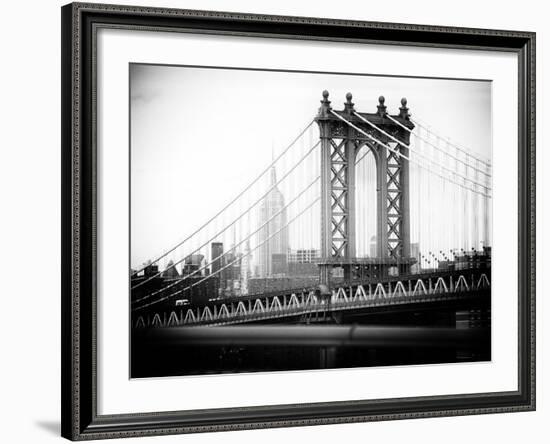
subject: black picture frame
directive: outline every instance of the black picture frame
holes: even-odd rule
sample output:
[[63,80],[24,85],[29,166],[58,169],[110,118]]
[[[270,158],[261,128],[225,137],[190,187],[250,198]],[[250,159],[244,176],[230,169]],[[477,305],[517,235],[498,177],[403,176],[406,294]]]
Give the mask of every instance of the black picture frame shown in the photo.
[[[535,33],[526,32],[294,17],[78,3],[62,6],[61,61],[62,145],[62,436],[72,440],[94,439],[322,424],[535,410]],[[185,411],[155,412],[101,416],[97,414],[96,349],[96,209],[95,67],[95,40],[97,27],[179,31],[284,38],[487,50],[494,51],[511,51],[517,54],[519,69],[519,134],[518,145],[519,177],[518,340],[518,391],[378,400],[349,401]]]

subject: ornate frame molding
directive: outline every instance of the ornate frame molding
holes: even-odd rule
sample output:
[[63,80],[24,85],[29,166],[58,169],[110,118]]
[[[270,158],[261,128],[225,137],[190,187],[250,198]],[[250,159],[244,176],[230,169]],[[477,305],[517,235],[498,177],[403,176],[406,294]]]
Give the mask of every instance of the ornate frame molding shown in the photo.
[[[62,337],[62,436],[74,440],[110,438],[356,422],[535,410],[535,33],[526,32],[295,17],[78,3],[62,7]],[[276,38],[284,38],[506,51],[516,52],[519,63],[519,136],[518,145],[519,167],[519,378],[517,391],[451,396],[437,396],[364,401],[347,401],[309,404],[114,415],[98,415],[95,365],[96,343],[95,254],[96,250],[95,79],[95,40],[97,27],[179,32],[196,32]]]

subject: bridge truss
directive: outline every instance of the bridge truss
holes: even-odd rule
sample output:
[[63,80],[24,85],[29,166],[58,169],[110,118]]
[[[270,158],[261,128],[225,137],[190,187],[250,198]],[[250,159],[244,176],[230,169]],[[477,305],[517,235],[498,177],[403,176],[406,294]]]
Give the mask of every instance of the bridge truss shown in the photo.
[[350,311],[380,310],[392,306],[406,306],[462,300],[490,298],[490,270],[485,269],[462,272],[431,273],[426,275],[412,275],[399,279],[389,279],[375,283],[364,284],[356,282],[335,287],[327,298],[313,290],[298,290],[277,295],[259,296],[228,302],[222,302],[201,307],[183,309],[140,316],[135,319],[134,328],[157,327],[227,325],[275,320],[285,318],[298,318],[302,321],[312,320],[312,316],[318,318],[320,314],[324,318],[337,312]]

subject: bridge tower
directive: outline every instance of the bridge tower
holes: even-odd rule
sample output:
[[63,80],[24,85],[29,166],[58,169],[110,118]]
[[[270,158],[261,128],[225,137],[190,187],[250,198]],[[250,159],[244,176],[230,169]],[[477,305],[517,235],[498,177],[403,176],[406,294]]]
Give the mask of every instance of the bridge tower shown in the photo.
[[[380,97],[376,113],[360,113],[355,110],[351,92],[347,94],[343,111],[336,111],[332,109],[328,91],[323,91],[321,105],[315,119],[319,126],[321,142],[321,247],[319,267],[321,284],[330,285],[332,270],[337,267],[344,270],[344,279],[353,279],[358,272],[374,277],[395,273],[400,274],[408,272],[415,259],[410,257],[409,162],[398,154],[408,157],[409,150],[395,142],[389,135],[408,146],[410,133],[388,118],[384,96]],[[355,184],[356,178],[355,165],[357,153],[365,144],[372,152],[376,161],[377,197],[376,211],[377,231],[377,258],[356,258],[356,237],[362,233],[356,233]],[[407,102],[403,97],[398,114],[390,116],[408,128],[413,129],[414,125],[409,118]],[[363,132],[372,136],[376,141],[366,136]],[[369,125],[366,120],[377,127]]]

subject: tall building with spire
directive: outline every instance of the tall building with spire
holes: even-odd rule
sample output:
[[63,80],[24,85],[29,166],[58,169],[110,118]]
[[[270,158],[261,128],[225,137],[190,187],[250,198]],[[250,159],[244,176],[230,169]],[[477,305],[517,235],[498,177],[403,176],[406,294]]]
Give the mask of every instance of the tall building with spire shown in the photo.
[[250,269],[251,253],[249,240],[247,240],[244,253],[241,262],[241,266],[240,277],[241,281],[240,286],[241,295],[245,295],[248,294],[248,281],[250,277]]
[[258,231],[258,255],[259,273],[260,277],[264,277],[282,274],[286,273],[286,260],[289,242],[288,241],[287,215],[285,207],[284,196],[276,185],[277,182],[275,166],[270,169],[270,182],[269,187],[270,191],[262,201],[259,208],[259,224],[262,228]]

